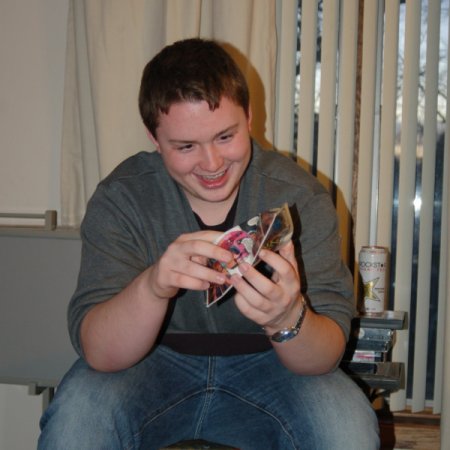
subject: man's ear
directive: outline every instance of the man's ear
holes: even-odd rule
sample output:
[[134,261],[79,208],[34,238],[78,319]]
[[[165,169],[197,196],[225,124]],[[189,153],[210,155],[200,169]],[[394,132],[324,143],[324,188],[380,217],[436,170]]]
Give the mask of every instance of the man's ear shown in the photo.
[[146,128],[146,133],[151,142],[153,143],[157,151],[160,152],[160,147],[158,142],[155,136]]

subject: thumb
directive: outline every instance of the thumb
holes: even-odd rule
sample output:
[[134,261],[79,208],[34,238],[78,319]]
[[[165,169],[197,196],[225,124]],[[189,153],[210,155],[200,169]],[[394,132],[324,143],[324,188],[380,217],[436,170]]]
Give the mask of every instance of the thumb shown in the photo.
[[287,243],[282,246],[279,250],[279,254],[284,258],[291,262],[292,262],[292,259],[295,260],[295,256],[294,247],[292,240],[289,240]]
[[295,269],[298,274],[298,267],[297,260],[295,254],[295,249],[292,240],[289,240],[288,242],[279,249],[279,254],[291,264]]

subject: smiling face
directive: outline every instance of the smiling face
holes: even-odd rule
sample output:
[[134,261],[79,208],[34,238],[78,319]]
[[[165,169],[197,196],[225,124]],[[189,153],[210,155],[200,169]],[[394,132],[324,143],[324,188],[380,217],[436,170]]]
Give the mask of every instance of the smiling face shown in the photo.
[[161,113],[155,136],[149,134],[162,158],[169,173],[183,189],[192,208],[208,225],[219,223],[224,220],[238,192],[240,181],[248,165],[251,155],[250,129],[251,113],[247,115],[242,107],[223,97],[218,108],[211,110],[207,101],[174,103],[170,108],[168,114]]

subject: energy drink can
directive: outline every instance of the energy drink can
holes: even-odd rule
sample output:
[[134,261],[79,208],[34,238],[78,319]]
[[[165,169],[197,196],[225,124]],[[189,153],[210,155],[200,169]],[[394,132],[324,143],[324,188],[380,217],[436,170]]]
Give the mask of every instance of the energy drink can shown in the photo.
[[359,256],[359,268],[364,290],[363,309],[365,313],[375,313],[384,311],[385,307],[385,288],[387,257],[387,248],[376,246],[363,246],[360,251]]

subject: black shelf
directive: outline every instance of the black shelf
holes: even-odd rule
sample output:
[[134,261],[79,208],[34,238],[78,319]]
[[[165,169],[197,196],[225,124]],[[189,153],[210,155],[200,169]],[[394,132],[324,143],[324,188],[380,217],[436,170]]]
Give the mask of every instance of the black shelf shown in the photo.
[[369,313],[361,314],[355,317],[352,322],[352,327],[357,328],[375,328],[396,330],[400,330],[405,328],[406,324],[406,313],[403,311],[395,311],[387,310],[377,313]]
[[404,383],[404,366],[402,363],[392,362],[361,362],[343,361],[341,364],[341,368],[359,384],[374,389],[380,389],[394,391],[403,387]]

